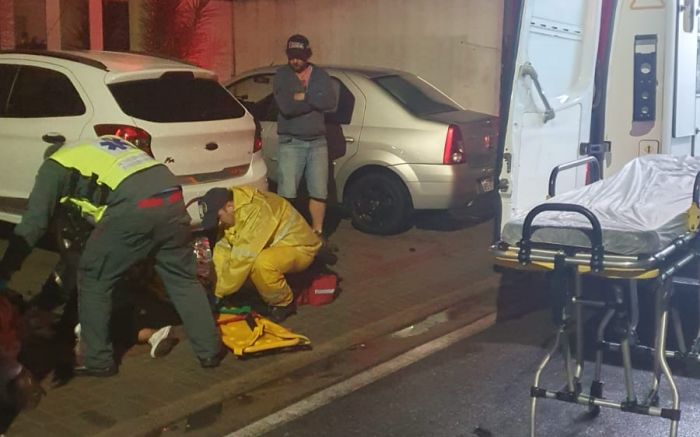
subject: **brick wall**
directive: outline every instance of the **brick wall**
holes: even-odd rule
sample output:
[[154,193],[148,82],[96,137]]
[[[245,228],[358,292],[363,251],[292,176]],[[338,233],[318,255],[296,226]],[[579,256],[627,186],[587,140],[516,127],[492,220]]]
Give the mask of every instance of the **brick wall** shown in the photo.
[[0,49],[7,49],[14,48],[15,43],[14,28],[14,0],[0,0]]

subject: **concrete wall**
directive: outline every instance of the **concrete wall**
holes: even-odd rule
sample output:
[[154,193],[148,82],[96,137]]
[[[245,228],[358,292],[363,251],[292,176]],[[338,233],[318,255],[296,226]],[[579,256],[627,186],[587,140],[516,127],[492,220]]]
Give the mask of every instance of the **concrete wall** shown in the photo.
[[409,71],[422,76],[466,107],[497,115],[499,88],[503,0],[235,0],[233,4],[234,55],[233,62],[235,74],[259,66],[285,62],[284,47],[287,37],[294,33],[301,33],[309,37],[314,54],[313,61],[318,63],[384,66]]

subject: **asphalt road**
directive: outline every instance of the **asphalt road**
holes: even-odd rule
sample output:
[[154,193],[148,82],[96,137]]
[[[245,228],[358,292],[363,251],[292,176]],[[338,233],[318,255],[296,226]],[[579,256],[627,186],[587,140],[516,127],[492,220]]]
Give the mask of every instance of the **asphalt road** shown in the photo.
[[[314,436],[441,436],[516,437],[529,435],[529,390],[536,367],[553,337],[547,311],[539,311],[518,319],[499,323],[482,333],[456,344],[298,419],[285,424],[265,435],[269,437]],[[669,421],[604,408],[599,417],[591,419],[586,416],[585,407],[542,399],[538,406],[538,436],[668,436]],[[682,417],[679,436],[700,436],[700,378],[676,376],[682,399]],[[622,373],[619,366],[605,365],[604,370],[605,392],[609,399],[621,400],[623,396]],[[542,381],[551,381],[550,388],[559,389],[563,381],[561,361],[554,361]],[[639,395],[646,392],[649,376],[645,371],[636,371],[635,380]],[[662,389],[662,404],[670,399]],[[592,363],[587,363],[587,373],[592,371]],[[688,373],[698,373],[696,368]]]

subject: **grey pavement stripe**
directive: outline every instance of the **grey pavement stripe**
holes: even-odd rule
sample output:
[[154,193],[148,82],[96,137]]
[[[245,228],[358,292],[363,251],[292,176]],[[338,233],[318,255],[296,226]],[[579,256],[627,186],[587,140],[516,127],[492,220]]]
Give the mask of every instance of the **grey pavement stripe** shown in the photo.
[[474,335],[492,326],[496,320],[496,314],[492,313],[472,323],[443,336],[416,347],[390,360],[316,393],[287,407],[227,435],[226,437],[249,437],[261,435],[307,414],[337,399],[347,395],[408,366],[430,355],[440,351],[464,339]]
[[[114,426],[98,434],[104,437],[121,437],[125,435],[148,435],[175,421],[183,419],[193,412],[227,399],[271,381],[276,376],[287,373],[318,361],[352,345],[393,332],[406,326],[408,320],[419,320],[463,302],[482,296],[496,295],[500,276],[491,275],[468,285],[467,290],[463,286],[450,288],[448,282],[444,285],[439,283],[434,287],[445,292],[432,294],[425,301],[350,330],[319,344],[308,354],[290,354],[279,359],[253,367],[244,373],[222,380],[217,384],[202,391],[188,395],[161,407],[149,410],[145,415],[128,420],[123,420]],[[494,308],[488,312],[496,312]]]

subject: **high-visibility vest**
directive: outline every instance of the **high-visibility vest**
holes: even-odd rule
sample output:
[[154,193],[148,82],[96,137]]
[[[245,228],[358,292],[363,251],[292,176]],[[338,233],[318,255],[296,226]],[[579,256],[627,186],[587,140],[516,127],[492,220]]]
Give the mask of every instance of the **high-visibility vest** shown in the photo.
[[[114,190],[128,177],[140,171],[161,164],[149,155],[130,143],[116,136],[104,136],[93,140],[85,141],[63,146],[49,157],[62,166],[76,171],[83,177],[90,179],[96,184],[97,188]],[[60,203],[70,203],[76,206],[84,217],[95,223],[99,222],[107,209],[107,205],[97,204],[91,199],[74,197],[75,193],[69,193],[60,199]]]

